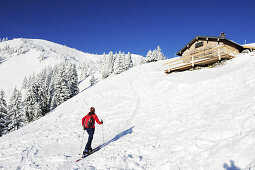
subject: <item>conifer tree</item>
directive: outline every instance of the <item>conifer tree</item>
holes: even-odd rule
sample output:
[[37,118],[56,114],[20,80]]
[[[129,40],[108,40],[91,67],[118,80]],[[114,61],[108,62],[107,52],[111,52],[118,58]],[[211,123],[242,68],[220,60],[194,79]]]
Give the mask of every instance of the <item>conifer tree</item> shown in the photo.
[[16,130],[20,128],[24,125],[25,122],[24,113],[22,109],[21,92],[15,87],[14,91],[10,99],[10,101],[8,107],[8,115],[10,118],[9,130],[11,131]]
[[145,60],[146,62],[150,62],[152,59],[152,55],[153,55],[151,50],[149,50],[146,56]]
[[53,95],[51,103],[51,110],[55,108],[57,106],[61,104],[65,101],[71,98],[71,92],[70,87],[68,83],[68,74],[66,73],[64,64],[61,64],[59,68],[56,73],[56,76],[54,76],[53,87]]
[[25,112],[26,118],[28,122],[32,122],[33,121],[41,115],[41,112],[39,108],[38,99],[38,87],[34,84],[32,84],[28,89],[24,102],[25,104],[25,110],[24,108]]
[[115,74],[119,74],[124,71],[124,63],[123,58],[121,52],[119,52],[119,55],[118,53],[116,60],[115,58],[114,67],[114,72]]
[[166,58],[162,52],[161,51],[160,45],[159,47],[158,45],[156,52],[156,59],[157,61],[161,60],[165,60]]
[[78,77],[76,67],[73,63],[69,69],[68,73],[69,73],[68,77],[69,81],[68,82],[70,88],[71,96],[69,97],[72,97],[78,94],[79,93],[78,82]]
[[106,59],[106,55],[105,52],[99,62],[100,66],[100,69],[99,71],[102,75],[105,71],[105,65],[106,61],[105,63]]
[[107,57],[105,53],[104,53],[102,58],[100,62],[100,72],[102,75],[102,79],[104,79],[108,77],[109,75],[107,61]]
[[108,64],[109,62],[108,66],[108,70],[109,74],[112,74],[113,73],[114,61],[115,59],[112,51],[110,51],[108,55]]
[[5,94],[3,90],[1,90],[0,93],[0,137],[8,132],[8,125],[10,121],[9,122],[9,118],[7,114],[7,104],[5,98]]
[[111,53],[110,51],[108,55],[104,55],[101,62],[101,68],[100,73],[102,74],[102,78],[104,79],[108,77],[113,71],[114,59],[112,51]]
[[93,86],[95,84],[96,80],[94,76],[94,74],[92,74],[90,80],[90,86]]
[[[80,80],[86,79],[89,75],[89,65],[85,63],[83,63],[80,68],[81,68]],[[101,64],[101,61],[100,62]]]
[[26,89],[28,86],[28,81],[26,77],[25,77],[22,84],[22,89]]
[[129,51],[127,55],[125,55],[125,65],[127,71],[128,69],[133,67],[133,64],[130,52]]
[[164,60],[166,59],[164,55],[161,51],[160,47],[158,45],[157,49],[153,50],[154,51],[149,50],[147,54],[145,59],[147,63],[152,62],[158,61],[160,60]]

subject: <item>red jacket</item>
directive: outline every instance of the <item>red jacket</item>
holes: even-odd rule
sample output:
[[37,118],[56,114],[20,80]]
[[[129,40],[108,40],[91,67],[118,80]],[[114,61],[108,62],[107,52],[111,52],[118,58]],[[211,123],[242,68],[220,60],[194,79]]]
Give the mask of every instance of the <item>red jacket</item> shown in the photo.
[[91,116],[94,118],[92,119],[96,120],[94,121],[93,122],[92,128],[95,128],[95,122],[96,121],[98,124],[102,124],[102,122],[100,122],[96,114],[91,114],[90,116],[89,112],[87,115],[82,118],[82,126],[85,126],[86,128],[90,128],[85,125],[87,123],[85,122],[86,118],[87,118]]

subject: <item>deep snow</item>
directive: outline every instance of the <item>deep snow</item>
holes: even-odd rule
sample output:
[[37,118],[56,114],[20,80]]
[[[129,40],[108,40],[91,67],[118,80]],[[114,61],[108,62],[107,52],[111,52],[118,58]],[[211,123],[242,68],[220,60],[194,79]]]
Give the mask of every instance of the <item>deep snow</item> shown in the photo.
[[[221,66],[215,68],[181,72],[168,75],[164,74],[163,62],[141,65],[119,75],[113,76],[101,81],[59,106],[49,114],[19,130],[8,134],[0,138],[0,168],[5,169],[172,169],[192,169],[196,170],[205,169],[229,169],[233,167],[245,169],[255,169],[255,104],[255,53],[240,55]],[[75,161],[79,156],[83,132],[81,125],[81,119],[89,110],[91,106],[95,106],[97,115],[104,120],[104,126],[97,125],[92,147],[105,143],[104,147],[96,153],[77,163]],[[87,134],[85,134],[84,143],[87,139]],[[104,131],[104,142],[102,131]]]

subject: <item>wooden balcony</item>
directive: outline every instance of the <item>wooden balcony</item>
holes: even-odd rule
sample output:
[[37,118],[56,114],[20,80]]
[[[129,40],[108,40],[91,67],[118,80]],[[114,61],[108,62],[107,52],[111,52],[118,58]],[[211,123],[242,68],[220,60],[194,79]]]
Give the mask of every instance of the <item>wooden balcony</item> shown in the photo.
[[223,59],[230,59],[234,57],[236,53],[239,53],[237,51],[227,46],[219,46],[214,48],[213,48],[196,53],[189,56],[186,56],[182,58],[174,59],[176,60],[171,59],[171,61],[164,64],[165,65],[169,66],[167,67],[169,68],[165,69],[165,73],[169,73],[177,71],[183,71],[188,70],[196,66],[204,66],[212,64]]

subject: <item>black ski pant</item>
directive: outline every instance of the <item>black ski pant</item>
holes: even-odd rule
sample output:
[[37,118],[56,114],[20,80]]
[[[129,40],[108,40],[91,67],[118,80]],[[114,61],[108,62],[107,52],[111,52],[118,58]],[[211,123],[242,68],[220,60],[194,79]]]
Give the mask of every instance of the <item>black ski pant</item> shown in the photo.
[[85,149],[88,150],[92,148],[91,145],[93,139],[94,131],[95,133],[95,128],[87,128],[86,130],[89,136],[88,139]]

